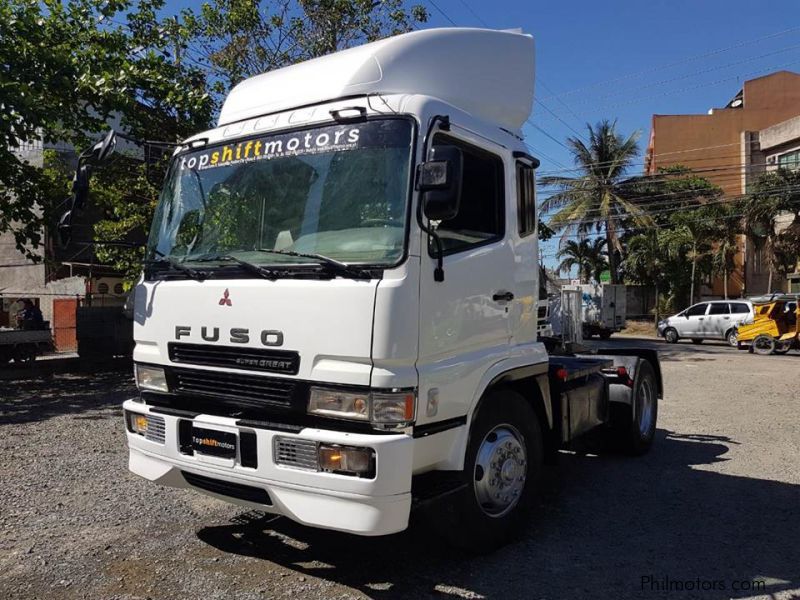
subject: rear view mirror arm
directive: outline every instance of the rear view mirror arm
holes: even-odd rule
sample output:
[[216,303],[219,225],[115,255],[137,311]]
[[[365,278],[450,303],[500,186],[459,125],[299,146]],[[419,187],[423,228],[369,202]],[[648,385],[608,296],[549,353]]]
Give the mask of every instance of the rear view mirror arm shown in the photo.
[[[418,224],[421,230],[427,234],[434,242],[436,246],[436,253],[437,265],[434,271],[434,281],[439,282],[444,281],[443,260],[443,248],[441,240],[436,231],[425,224],[423,215],[422,198],[422,194],[420,194],[418,199],[416,215]],[[444,131],[450,131],[450,125],[449,116],[445,115],[434,115],[429,121],[428,127],[425,135],[423,139],[423,154],[424,160],[428,159],[434,129],[438,123],[441,123],[440,129]]]

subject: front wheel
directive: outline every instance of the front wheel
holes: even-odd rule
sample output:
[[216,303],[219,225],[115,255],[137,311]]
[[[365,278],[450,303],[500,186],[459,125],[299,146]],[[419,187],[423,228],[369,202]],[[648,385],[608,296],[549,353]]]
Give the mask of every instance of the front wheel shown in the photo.
[[484,398],[470,433],[462,476],[465,485],[454,495],[445,519],[437,520],[437,526],[452,545],[471,552],[487,553],[510,541],[524,526],[524,519],[531,507],[536,482],[541,470],[543,448],[541,429],[536,413],[521,395],[509,390],[500,390],[491,393]]
[[667,328],[664,333],[664,338],[667,343],[673,344],[678,342],[679,337],[677,331],[673,328]]
[[602,330],[599,334],[600,339],[603,340],[607,340],[611,337],[612,333],[610,330]]

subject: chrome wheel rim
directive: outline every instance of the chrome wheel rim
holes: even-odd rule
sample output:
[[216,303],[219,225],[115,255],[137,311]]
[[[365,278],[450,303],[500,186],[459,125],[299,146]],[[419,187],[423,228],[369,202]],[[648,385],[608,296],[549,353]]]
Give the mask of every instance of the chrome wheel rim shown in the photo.
[[738,344],[738,332],[735,330],[728,335],[728,342],[730,346],[737,346]]
[[527,470],[527,455],[523,437],[516,428],[507,424],[501,424],[492,429],[484,438],[478,450],[474,470],[474,488],[477,501],[482,511],[490,517],[502,517],[514,508],[520,500],[524,489]]
[[638,397],[639,419],[639,430],[642,437],[647,437],[650,433],[654,416],[655,408],[655,396],[651,380],[645,377],[640,383]]
[[672,330],[668,330],[665,335],[666,342],[673,343],[677,340],[677,334],[676,332]]

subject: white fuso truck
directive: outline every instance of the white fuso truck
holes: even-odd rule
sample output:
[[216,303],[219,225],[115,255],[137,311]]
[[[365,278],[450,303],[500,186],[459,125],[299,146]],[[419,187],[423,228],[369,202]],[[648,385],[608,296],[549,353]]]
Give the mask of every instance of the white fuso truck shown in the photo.
[[[143,276],[135,289],[134,357],[139,396],[124,403],[131,471],[158,484],[198,490],[240,505],[282,515],[311,526],[373,536],[405,530],[412,507],[435,503],[444,515],[436,520],[454,543],[481,550],[503,544],[517,529],[531,501],[540,467],[580,435],[598,429],[633,454],[646,452],[654,438],[661,377],[656,352],[633,349],[582,355],[549,352],[537,338],[538,264],[534,171],[539,161],[528,153],[520,132],[533,102],[534,47],[532,37],[516,32],[453,28],[408,33],[247,79],[230,91],[215,128],[187,139],[175,152],[152,224]],[[107,137],[87,158],[97,163],[109,152]]]

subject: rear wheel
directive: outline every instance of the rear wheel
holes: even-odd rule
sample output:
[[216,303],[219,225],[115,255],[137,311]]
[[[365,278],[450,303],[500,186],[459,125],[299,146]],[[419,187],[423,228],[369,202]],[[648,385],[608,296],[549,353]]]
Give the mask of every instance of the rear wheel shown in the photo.
[[610,330],[602,330],[599,334],[600,339],[604,340],[608,340],[611,337],[612,333]]
[[654,369],[648,361],[640,361],[634,381],[632,402],[631,406],[619,403],[611,403],[612,413],[612,423],[611,442],[616,447],[632,455],[642,455],[649,451],[655,437],[658,409],[658,390]]
[[736,348],[738,347],[738,332],[736,328],[733,328],[726,333],[726,339],[729,345]]
[[774,350],[775,354],[786,354],[792,347],[792,341],[783,341],[781,342],[777,342]]
[[455,493],[444,517],[434,521],[441,534],[453,545],[471,552],[482,553],[489,552],[511,540],[524,526],[524,518],[528,514],[534,494],[535,484],[541,469],[543,450],[541,428],[536,414],[522,396],[509,390],[498,390],[484,398],[471,430],[462,477],[465,484],[459,492]]
[[667,343],[677,343],[679,337],[677,331],[673,328],[667,328],[664,333],[664,338]]
[[773,337],[765,334],[760,334],[753,341],[751,347],[754,352],[760,355],[767,355],[772,354],[776,347],[775,341]]
[[691,340],[693,344],[698,345],[702,344],[704,340],[701,338],[692,338]]

